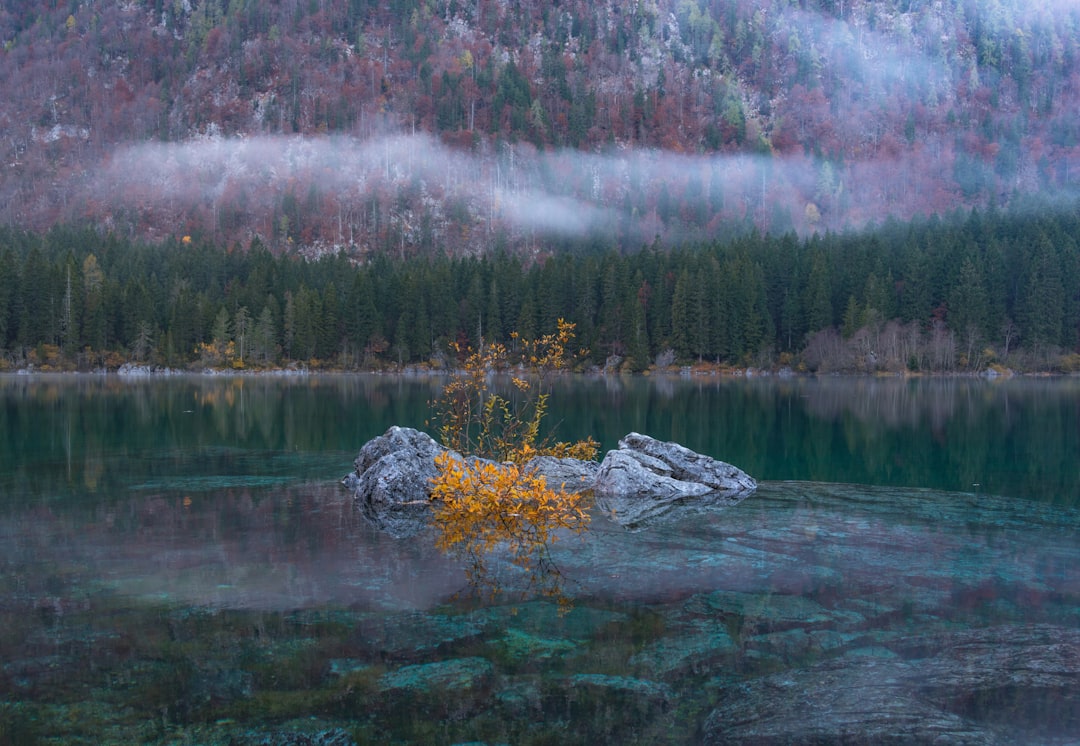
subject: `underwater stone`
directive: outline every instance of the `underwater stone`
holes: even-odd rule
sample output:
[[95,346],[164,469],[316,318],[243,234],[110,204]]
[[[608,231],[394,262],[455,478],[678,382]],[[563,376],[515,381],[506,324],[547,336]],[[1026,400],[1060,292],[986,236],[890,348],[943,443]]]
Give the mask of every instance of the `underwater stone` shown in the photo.
[[882,742],[992,744],[1069,742],[1080,727],[1080,693],[1074,685],[1080,675],[1080,631],[1052,625],[1005,625],[910,636],[885,643],[895,656],[864,647],[808,667],[721,686],[716,700],[722,703],[709,715],[705,727],[705,744],[768,743],[875,743]]
[[669,632],[667,636],[647,646],[629,659],[628,663],[634,668],[643,667],[654,675],[665,679],[692,674],[701,674],[729,664],[738,651],[738,646],[722,625],[716,624],[710,628],[689,630],[681,635]]
[[[1080,630],[1044,624],[1003,626],[953,631],[944,636],[927,639],[916,637],[896,641],[890,646],[903,657],[915,657],[913,662],[918,671],[917,685],[923,697],[951,711],[998,725],[1022,728],[1028,742],[1034,734],[1046,740],[1059,736],[1073,736],[1080,731],[1080,689],[1075,685],[1080,678]],[[1059,729],[1060,733],[1046,732],[1048,727]]]
[[830,630],[809,630],[797,628],[779,632],[774,632],[751,637],[746,640],[746,649],[765,656],[771,656],[783,661],[820,657],[827,653],[833,653],[863,640],[863,636],[851,634],[843,634]]
[[463,720],[492,707],[496,678],[493,664],[485,658],[477,657],[460,658],[408,665],[386,673],[379,679],[378,686],[380,693],[378,708],[383,716],[392,721],[404,718],[415,720],[418,716],[428,722]]
[[357,623],[354,632],[358,643],[384,654],[407,658],[426,653],[443,645],[478,637],[482,632],[482,627],[465,616],[455,616],[418,612],[403,612],[382,617],[373,616]]
[[235,669],[225,669],[213,667],[200,673],[195,679],[193,689],[193,698],[197,701],[203,701],[230,702],[251,697],[253,690],[253,675],[246,671]]
[[495,699],[506,712],[519,716],[527,715],[532,716],[542,711],[542,694],[538,677],[533,676],[528,678],[509,678],[503,681],[495,695]]
[[356,741],[342,728],[333,728],[312,733],[289,732],[271,733],[234,737],[229,741],[236,746],[356,746]]
[[993,734],[955,714],[935,707],[921,700],[911,682],[918,673],[917,668],[906,663],[872,658],[859,658],[855,660],[831,660],[803,669],[790,670],[720,687],[717,693],[718,706],[706,719],[704,743],[710,746],[725,744],[913,743],[974,744],[999,743]]
[[[671,688],[662,683],[626,676],[585,673],[573,675],[564,680],[560,699],[564,702],[568,719],[573,722],[607,723],[609,729],[635,728],[630,724],[648,722],[661,713],[669,711],[678,699]],[[605,735],[609,736],[600,742],[624,742],[611,736],[618,730],[606,730]]]
[[423,692],[442,690],[457,692],[491,684],[494,676],[494,668],[490,661],[477,657],[466,658],[422,664],[409,665],[383,675],[379,683],[380,689],[384,691],[402,689]]
[[472,617],[484,620],[485,624],[501,628],[511,626],[534,635],[550,637],[555,636],[573,641],[583,641],[592,638],[609,625],[625,623],[628,618],[624,613],[577,604],[569,610],[550,601],[531,601],[510,606],[491,607],[472,613]]
[[372,665],[362,660],[350,658],[338,658],[329,660],[327,675],[334,678],[341,678],[370,669]]
[[577,650],[579,646],[570,640],[551,638],[545,638],[515,629],[508,629],[505,635],[500,639],[489,643],[500,650],[517,664],[521,664],[539,660],[548,660],[555,657],[562,657]]
[[666,704],[674,698],[672,690],[665,684],[637,678],[597,674],[578,674],[569,678],[572,688],[594,688],[631,696],[662,704]]
[[724,618],[737,617],[744,626],[755,629],[777,631],[794,627],[803,628],[826,624],[833,626],[860,626],[865,619],[854,611],[830,611],[813,600],[793,594],[766,594],[729,591],[717,591],[710,593],[697,595],[686,603],[686,613]]

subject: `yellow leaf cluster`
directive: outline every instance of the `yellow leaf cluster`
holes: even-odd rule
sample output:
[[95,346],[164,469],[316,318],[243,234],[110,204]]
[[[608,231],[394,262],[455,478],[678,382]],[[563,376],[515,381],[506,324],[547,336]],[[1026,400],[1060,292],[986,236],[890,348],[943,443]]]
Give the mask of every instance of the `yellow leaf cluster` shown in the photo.
[[230,340],[226,342],[217,340],[212,342],[200,342],[196,345],[195,352],[199,357],[202,364],[206,366],[229,366],[239,369],[244,367],[243,361],[238,356],[235,342]]
[[580,533],[587,529],[589,518],[583,496],[560,488],[556,490],[549,487],[544,476],[518,464],[465,459],[451,452],[445,452],[436,458],[438,474],[432,481],[431,499],[436,505],[434,521],[440,532],[436,544],[442,551],[458,553],[465,561],[470,578],[475,585],[487,585],[494,591],[499,590],[488,572],[486,557],[497,547],[505,545],[513,563],[528,572],[537,585],[550,589],[558,586],[551,583],[549,551],[561,531]]
[[599,443],[590,436],[584,440],[573,442],[558,442],[545,449],[545,454],[560,458],[572,458],[585,461],[595,460],[599,451]]
[[[556,332],[545,335],[536,340],[521,340],[523,352],[523,359],[542,376],[549,373],[566,369],[569,364],[567,349],[575,338],[575,332],[576,324],[559,318],[556,323]],[[519,339],[515,334],[514,338]]]

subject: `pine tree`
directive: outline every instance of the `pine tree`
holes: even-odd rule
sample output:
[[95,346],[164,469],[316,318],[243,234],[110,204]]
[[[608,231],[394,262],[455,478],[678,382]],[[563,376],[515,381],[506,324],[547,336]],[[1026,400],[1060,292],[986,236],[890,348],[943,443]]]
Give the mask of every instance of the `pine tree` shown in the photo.
[[632,284],[637,287],[636,297],[630,304],[630,332],[628,346],[628,355],[633,370],[638,371],[645,370],[650,364],[650,351],[646,311],[650,300],[648,285],[645,281],[642,273],[639,269],[634,276]]
[[250,339],[252,330],[252,319],[246,306],[240,306],[233,315],[232,326],[232,333],[240,365],[243,366],[246,358],[245,357],[249,352]]
[[679,274],[675,282],[672,296],[671,311],[671,345],[678,358],[683,359],[689,358],[691,353],[691,347],[689,331],[690,324],[691,290],[691,284],[689,273],[684,269]]
[[374,298],[374,291],[367,271],[360,270],[355,274],[346,299],[345,326],[346,337],[353,350],[357,352],[362,351],[378,330],[379,325],[378,314]]
[[19,275],[14,255],[10,250],[5,248],[0,254],[0,351],[10,349],[16,328],[12,312],[19,285]]
[[251,356],[254,360],[264,363],[273,363],[276,358],[276,343],[277,331],[271,306],[265,305],[253,327],[250,346]]
[[813,253],[811,261],[803,305],[807,315],[807,330],[812,333],[833,327],[832,289],[831,274],[828,258],[824,249],[819,246]]
[[331,359],[339,351],[343,337],[343,325],[340,318],[340,303],[335,283],[331,281],[324,289],[320,305],[321,313],[317,321],[317,346],[316,357],[326,360]]
[[232,328],[229,315],[227,309],[222,305],[215,317],[211,333],[211,343],[217,358],[224,359],[229,345],[232,341]]
[[969,361],[972,356],[973,348],[982,343],[988,332],[988,298],[981,271],[970,258],[965,258],[961,267],[958,283],[950,295],[949,304],[949,324],[968,349],[967,354]]
[[1031,259],[1023,293],[1019,305],[1019,320],[1022,335],[1029,345],[1040,345],[1057,346],[1061,342],[1063,327],[1063,310],[1065,303],[1065,295],[1061,274],[1061,266],[1053,246],[1047,236],[1041,235],[1036,240],[1035,253]]

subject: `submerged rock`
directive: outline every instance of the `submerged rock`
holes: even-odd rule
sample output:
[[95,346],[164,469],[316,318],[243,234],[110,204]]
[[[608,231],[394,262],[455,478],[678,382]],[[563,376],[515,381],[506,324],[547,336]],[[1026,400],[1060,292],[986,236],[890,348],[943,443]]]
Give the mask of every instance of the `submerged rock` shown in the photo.
[[961,716],[935,707],[919,698],[911,683],[918,669],[904,662],[864,658],[856,661],[830,660],[803,670],[791,670],[725,686],[717,694],[720,704],[706,720],[704,743],[713,746],[724,744],[849,744],[894,743],[992,744],[998,742],[994,736]]
[[299,732],[273,732],[235,736],[229,741],[237,746],[355,746],[356,742],[343,728],[332,728],[311,733]]
[[[572,492],[593,490],[599,507],[617,523],[627,526],[636,525],[670,510],[673,505],[694,497],[696,506],[724,506],[736,503],[756,489],[756,481],[738,468],[673,443],[666,443],[632,432],[619,442],[619,449],[609,452],[601,464],[576,459],[540,456],[525,465],[546,478],[549,484]],[[447,450],[421,431],[396,426],[364,445],[354,463],[355,469],[341,480],[354,493],[364,515],[381,529],[399,538],[415,535],[427,527],[432,479],[437,475],[436,457]]]
[[496,676],[494,665],[487,659],[480,657],[469,657],[408,665],[389,671],[379,679],[378,685],[385,698],[384,703],[391,716],[416,718],[420,712],[422,717],[438,720],[463,720],[489,707],[494,695]]
[[410,611],[393,614],[387,617],[372,616],[355,622],[353,643],[360,649],[378,653],[381,657],[407,660],[429,654],[441,645],[464,644],[479,638],[482,632],[482,625],[465,616],[451,616],[440,614]]
[[489,642],[491,646],[498,650],[503,658],[515,665],[532,664],[536,662],[565,657],[578,651],[579,645],[573,641],[562,638],[545,637],[509,627],[500,639]]
[[[594,690],[602,695],[641,701],[650,705],[658,705],[666,708],[676,697],[669,686],[663,683],[632,677],[582,673],[571,676],[569,680],[571,690]],[[569,696],[573,699],[573,692]]]
[[454,693],[478,687],[491,685],[494,677],[494,668],[491,662],[481,656],[403,666],[384,674],[379,681],[379,688],[384,691],[391,690],[407,690],[425,692],[436,690],[443,690]]
[[964,630],[939,635],[910,637],[893,643],[897,657],[848,655],[746,681],[723,684],[717,694],[718,705],[705,723],[705,744],[931,743],[1000,744],[1023,742],[1068,742],[1080,723],[1080,696],[1074,684],[1080,667],[1080,632],[1047,624]]
[[702,624],[700,629],[685,631],[681,633],[673,632],[647,645],[628,659],[628,663],[636,670],[644,670],[655,676],[673,679],[677,679],[692,675],[700,675],[713,670],[730,669],[739,651],[738,646],[722,623]]
[[1068,737],[1071,741],[1080,731],[1080,689],[1076,685],[1080,672],[1080,630],[1048,624],[1033,624],[957,630],[940,639],[915,637],[899,640],[891,646],[902,657],[911,656],[918,671],[916,682],[923,697],[950,711],[985,724],[1018,733],[1004,740],[1019,742]]

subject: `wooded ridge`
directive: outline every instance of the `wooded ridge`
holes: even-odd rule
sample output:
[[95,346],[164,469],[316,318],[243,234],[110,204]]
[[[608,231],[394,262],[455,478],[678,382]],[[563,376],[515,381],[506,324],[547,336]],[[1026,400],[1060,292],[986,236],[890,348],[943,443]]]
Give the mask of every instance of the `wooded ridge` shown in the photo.
[[499,250],[534,255],[592,235],[632,251],[659,238],[665,245],[723,240],[752,232],[809,234],[957,209],[1011,206],[1023,195],[1074,193],[1080,177],[1080,7],[1073,2],[864,0],[640,0],[629,2],[458,0],[223,0],[37,3],[3,0],[0,9],[0,221],[37,230],[87,219],[100,228],[153,241],[195,234],[221,246],[258,240],[274,251],[376,253],[477,255]]

